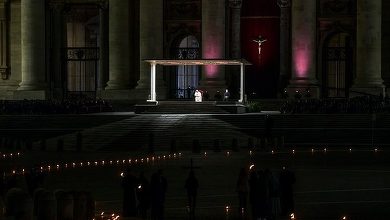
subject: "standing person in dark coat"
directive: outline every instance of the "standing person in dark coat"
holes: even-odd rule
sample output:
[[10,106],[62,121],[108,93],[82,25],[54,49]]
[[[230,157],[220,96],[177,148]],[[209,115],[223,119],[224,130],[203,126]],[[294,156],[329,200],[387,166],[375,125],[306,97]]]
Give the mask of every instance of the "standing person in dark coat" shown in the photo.
[[123,216],[126,217],[135,217],[137,213],[136,200],[136,195],[137,179],[130,169],[127,169],[125,173],[124,172],[122,180],[123,196]]
[[293,188],[293,184],[294,184],[296,180],[295,178],[295,174],[284,166],[280,174],[280,181],[281,199],[280,197],[281,205],[281,214],[284,216],[293,212],[294,212],[294,207]]
[[243,214],[246,212],[247,206],[247,198],[249,189],[248,182],[248,174],[245,168],[241,168],[236,185],[236,192],[238,193],[239,203],[239,209],[238,211]]
[[152,175],[151,182],[151,200],[152,198],[151,205],[151,216],[152,220],[163,220],[164,214],[164,208],[165,196],[167,188],[167,180],[162,175],[162,171],[160,168],[157,172]]
[[249,197],[251,205],[252,215],[252,219],[257,219],[259,215],[258,214],[259,199],[258,196],[259,187],[258,180],[258,176],[256,171],[252,169],[250,172],[249,177]]
[[138,204],[138,208],[139,214],[143,220],[146,220],[147,218],[147,211],[150,207],[150,186],[149,182],[144,175],[144,174],[145,173],[141,172],[138,180],[137,193]]
[[187,191],[188,203],[189,209],[190,219],[194,219],[195,213],[196,201],[197,191],[199,186],[198,181],[194,174],[194,172],[191,168],[191,170],[187,179],[186,178],[185,187]]
[[264,171],[260,170],[261,171],[258,171],[258,192],[257,196],[258,200],[258,207],[257,205],[258,211],[258,217],[260,220],[264,220],[267,218],[268,214],[268,202],[269,198],[268,193],[268,188],[266,176]]

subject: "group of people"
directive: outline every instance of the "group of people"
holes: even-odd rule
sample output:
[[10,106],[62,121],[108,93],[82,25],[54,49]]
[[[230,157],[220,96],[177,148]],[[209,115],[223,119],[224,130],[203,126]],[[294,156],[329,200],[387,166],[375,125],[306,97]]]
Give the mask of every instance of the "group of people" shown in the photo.
[[[205,101],[209,100],[209,96],[208,91],[202,92],[204,91],[196,89],[194,93],[195,102],[202,102],[204,99]],[[226,89],[223,95],[223,97],[220,91],[218,90],[214,96],[214,99],[217,101],[221,101],[221,100],[225,101],[229,101],[230,97],[230,93],[228,89]]]
[[236,189],[239,199],[239,210],[243,215],[247,210],[247,200],[248,194],[251,208],[252,219],[257,220],[269,220],[276,219],[280,216],[285,216],[294,212],[294,207],[293,186],[295,182],[295,174],[284,166],[279,176],[268,169],[262,170],[256,170],[255,166],[251,165],[249,172],[244,168],[241,169],[237,182]]
[[344,113],[358,113],[362,114],[371,113],[386,113],[390,112],[390,99],[383,99],[382,97],[370,96],[363,96],[359,97],[345,99],[303,99],[289,100],[283,103],[279,111],[284,114],[321,114]]
[[[276,219],[281,216],[285,216],[294,212],[294,208],[293,185],[296,183],[295,174],[284,166],[279,175],[267,169],[263,170],[256,170],[255,166],[251,165],[249,169],[245,168],[241,168],[236,185],[236,190],[239,202],[238,209],[242,216],[246,215],[248,208],[248,199],[250,206],[251,214],[253,220],[269,220]],[[147,219],[148,210],[150,210],[152,220],[160,220],[164,219],[164,208],[165,196],[167,188],[167,180],[162,174],[161,168],[151,176],[150,184],[142,171],[137,179],[134,174],[129,168],[122,177],[122,186],[124,191],[123,206],[123,217],[132,217],[139,216],[143,219]],[[184,187],[187,194],[187,206],[190,219],[195,219],[195,212],[199,183],[196,177],[193,169],[191,169],[185,182]]]
[[161,169],[160,169],[152,175],[150,181],[145,177],[143,172],[141,172],[138,178],[137,178],[130,168],[122,175],[122,186],[124,194],[123,195],[123,217],[132,217],[139,216],[143,219],[146,219],[148,210],[151,209],[151,220],[159,220],[163,219],[164,214],[164,210],[165,196],[167,188],[167,181],[163,174]]
[[110,103],[102,99],[82,98],[84,99],[75,99],[53,100],[0,100],[0,115],[3,114],[79,114],[88,113],[105,112],[114,111]]
[[[123,199],[123,217],[133,217],[138,216],[146,220],[148,211],[150,208],[151,218],[153,220],[160,220],[164,219],[164,209],[165,197],[167,189],[167,181],[163,174],[162,168],[151,175],[150,183],[142,171],[137,178],[130,168],[122,175]],[[184,188],[186,189],[188,198],[188,210],[191,218],[194,218],[195,214],[195,209],[198,185],[198,181],[192,169],[191,169],[188,177],[186,180]]]

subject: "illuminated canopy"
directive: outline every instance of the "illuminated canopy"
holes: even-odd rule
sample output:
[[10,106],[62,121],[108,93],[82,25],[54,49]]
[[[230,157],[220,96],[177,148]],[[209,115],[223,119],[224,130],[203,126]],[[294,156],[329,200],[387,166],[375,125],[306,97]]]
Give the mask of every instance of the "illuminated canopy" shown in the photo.
[[250,65],[252,64],[243,59],[230,60],[222,59],[204,59],[184,60],[178,60],[166,59],[163,59],[159,60],[143,60],[146,62],[150,63],[154,63],[158,65],[169,66],[189,65],[239,65],[243,64],[246,65]]
[[240,98],[239,102],[243,103],[244,95],[244,81],[245,65],[252,65],[244,59],[235,59],[231,60],[223,59],[207,59],[185,60],[162,59],[148,59],[143,61],[151,64],[151,85],[150,98],[146,101],[156,102],[156,91],[155,87],[156,81],[156,65],[169,66],[194,65],[239,65],[240,67]]

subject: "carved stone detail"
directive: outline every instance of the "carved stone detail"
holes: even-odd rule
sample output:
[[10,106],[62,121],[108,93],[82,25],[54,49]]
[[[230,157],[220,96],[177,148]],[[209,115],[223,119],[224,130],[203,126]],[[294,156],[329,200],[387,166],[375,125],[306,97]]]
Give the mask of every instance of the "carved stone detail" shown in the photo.
[[286,8],[291,7],[291,0],[277,0],[277,2],[278,6],[282,8]]
[[242,0],[229,0],[229,7],[232,8],[241,8],[242,6]]
[[0,75],[2,80],[7,80],[8,78],[8,69],[6,68],[0,68]]

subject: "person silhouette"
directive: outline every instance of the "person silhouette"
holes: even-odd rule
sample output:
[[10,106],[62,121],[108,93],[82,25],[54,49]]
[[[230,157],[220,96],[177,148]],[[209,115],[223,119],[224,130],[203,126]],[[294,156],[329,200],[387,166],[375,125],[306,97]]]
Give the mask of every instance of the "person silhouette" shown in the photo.
[[228,89],[226,89],[224,95],[224,101],[228,101],[230,97],[230,91],[229,93]]
[[197,192],[199,186],[197,178],[196,178],[193,170],[191,169],[185,183],[185,187],[187,191],[188,203],[189,209],[190,219],[194,219],[195,213],[196,200]]
[[123,216],[126,217],[135,217],[137,213],[137,208],[136,203],[137,205],[136,197],[136,193],[137,179],[130,168],[127,168],[126,172],[124,174],[122,179],[123,197]]
[[154,220],[163,220],[164,214],[164,208],[165,196],[167,188],[167,182],[166,178],[162,175],[162,169],[160,169],[152,175],[151,180],[151,200],[152,198],[151,205],[151,219]]
[[137,193],[138,205],[138,210],[140,217],[144,220],[148,219],[147,218],[147,211],[150,207],[150,186],[149,182],[144,175],[144,174],[145,173],[141,172],[138,179]]
[[286,166],[283,166],[282,170],[280,174],[279,181],[281,193],[280,197],[281,209],[281,214],[284,216],[293,212],[294,212],[294,205],[293,190],[293,186],[296,180],[295,175],[292,171],[288,170]]
[[236,192],[238,193],[239,203],[239,213],[240,213],[244,214],[247,208],[247,198],[249,189],[248,182],[248,174],[245,168],[241,168],[236,185]]

